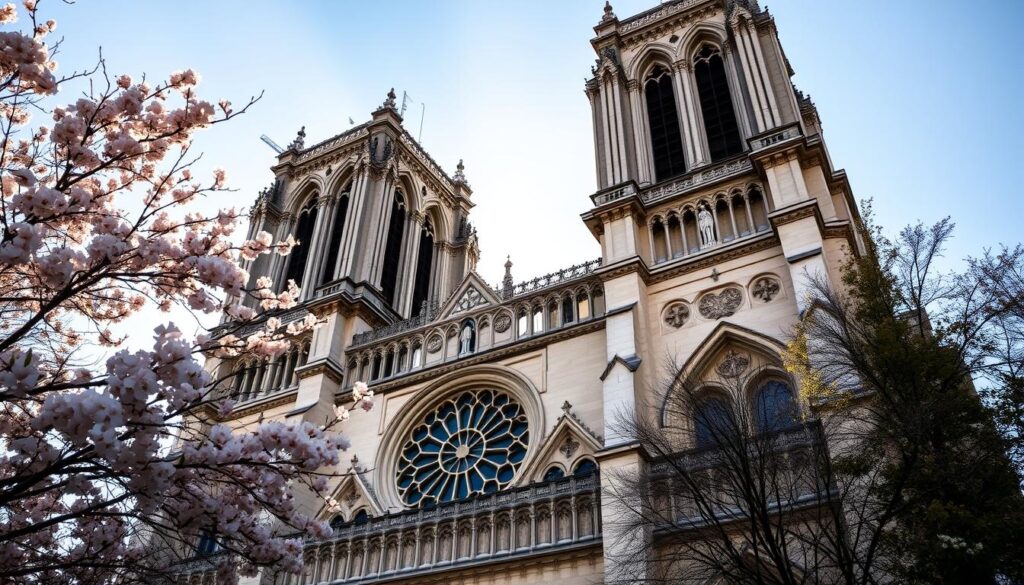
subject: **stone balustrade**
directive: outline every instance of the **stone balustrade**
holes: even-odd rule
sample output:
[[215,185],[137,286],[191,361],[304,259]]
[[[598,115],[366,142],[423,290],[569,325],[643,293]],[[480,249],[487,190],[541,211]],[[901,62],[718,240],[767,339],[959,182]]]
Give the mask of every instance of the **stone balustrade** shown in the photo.
[[[719,448],[709,447],[689,450],[657,460],[651,464],[650,475],[653,504],[660,511],[659,517],[672,520],[671,524],[655,528],[662,530],[683,530],[700,527],[708,522],[709,509],[713,509],[717,519],[743,518],[741,495],[736,492],[737,479],[743,477],[743,473],[731,469],[729,459]],[[827,456],[825,440],[820,421],[812,421],[764,436],[751,437],[747,442],[753,465],[761,465],[775,492],[771,500],[776,511],[785,512],[828,501],[833,486],[820,472],[817,462]],[[676,485],[684,473],[694,482],[701,486],[699,497],[686,485]]]
[[582,477],[569,477],[444,504],[432,508],[412,510],[339,526],[330,540],[308,543],[305,549],[305,573],[291,577],[285,582],[289,585],[357,583],[426,574],[469,565],[480,561],[530,557],[551,551],[589,545],[599,541],[601,533],[600,516],[599,476],[594,474]]

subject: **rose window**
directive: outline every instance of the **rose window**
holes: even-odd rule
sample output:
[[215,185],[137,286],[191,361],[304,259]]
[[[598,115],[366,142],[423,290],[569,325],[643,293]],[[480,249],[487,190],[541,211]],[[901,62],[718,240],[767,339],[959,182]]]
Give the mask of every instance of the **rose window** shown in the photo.
[[475,494],[491,493],[508,486],[525,457],[529,438],[527,416],[522,406],[506,393],[487,389],[480,389],[461,392],[445,400],[435,409],[426,414],[421,422],[415,426],[403,448],[397,464],[397,485],[399,494],[406,505],[426,505],[462,499]]

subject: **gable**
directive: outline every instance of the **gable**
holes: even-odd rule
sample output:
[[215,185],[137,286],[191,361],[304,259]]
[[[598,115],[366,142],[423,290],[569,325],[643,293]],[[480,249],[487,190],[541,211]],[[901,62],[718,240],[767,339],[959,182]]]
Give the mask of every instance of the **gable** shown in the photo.
[[455,290],[438,313],[439,320],[471,311],[479,307],[500,304],[500,300],[495,294],[492,288],[475,272],[471,272]]

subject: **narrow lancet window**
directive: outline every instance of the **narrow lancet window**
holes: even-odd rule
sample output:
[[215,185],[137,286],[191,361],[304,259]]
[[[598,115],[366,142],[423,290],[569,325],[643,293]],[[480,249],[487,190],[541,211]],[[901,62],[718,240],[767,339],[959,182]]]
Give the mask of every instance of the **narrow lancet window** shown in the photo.
[[321,279],[321,284],[325,284],[334,280],[335,276],[335,266],[341,251],[342,240],[344,235],[344,229],[347,217],[349,198],[349,193],[343,193],[337,204],[337,209],[333,226],[331,226],[331,235],[327,251],[327,259]]
[[431,270],[434,249],[434,236],[432,224],[428,218],[425,223],[420,235],[419,248],[411,314],[416,315],[420,314],[423,304],[427,299],[429,294]]
[[723,59],[719,48],[706,43],[697,54],[694,60],[695,77],[708,145],[711,160],[714,162],[742,152],[742,143],[731,97]]
[[381,284],[382,291],[385,297],[393,306],[397,305],[397,280],[400,262],[405,223],[405,206],[401,191],[396,191],[394,198],[388,227]]
[[656,180],[660,181],[685,172],[685,166],[681,133],[672,84],[672,77],[664,66],[658,65],[648,76],[644,86]]
[[299,214],[295,235],[296,243],[288,257],[289,259],[285,277],[279,285],[282,290],[286,288],[288,280],[294,280],[297,286],[301,286],[305,270],[317,215],[317,198],[313,196]]

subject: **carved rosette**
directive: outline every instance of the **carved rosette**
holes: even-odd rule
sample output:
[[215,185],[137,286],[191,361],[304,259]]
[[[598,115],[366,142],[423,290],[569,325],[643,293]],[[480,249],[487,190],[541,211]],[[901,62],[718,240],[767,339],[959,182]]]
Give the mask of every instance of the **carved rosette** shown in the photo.
[[433,336],[429,338],[426,344],[426,348],[428,352],[433,353],[440,351],[443,342],[441,337],[437,335],[433,335]]
[[740,353],[730,349],[716,369],[717,373],[722,376],[728,378],[734,378],[738,377],[746,370],[750,363],[750,359],[749,355]]
[[778,295],[781,290],[780,282],[776,279],[771,277],[761,277],[755,281],[752,291],[753,296],[761,300],[766,303],[771,301]]
[[717,294],[713,293],[708,293],[701,298],[698,304],[698,309],[701,315],[707,319],[719,319],[733,315],[738,309],[742,302],[742,294],[738,288],[728,288]]
[[683,326],[688,320],[690,316],[690,309],[688,304],[682,301],[675,301],[669,305],[664,314],[664,322],[669,326],[677,329]]
[[494,318],[494,328],[496,332],[501,333],[508,331],[511,325],[511,317],[504,313]]

